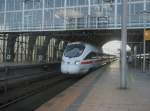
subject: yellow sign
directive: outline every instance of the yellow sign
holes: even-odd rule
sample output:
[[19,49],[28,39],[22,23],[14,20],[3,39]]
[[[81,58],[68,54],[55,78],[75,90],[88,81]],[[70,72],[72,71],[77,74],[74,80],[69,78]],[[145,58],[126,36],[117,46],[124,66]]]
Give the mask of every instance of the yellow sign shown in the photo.
[[144,33],[144,40],[150,40],[150,30],[145,30]]

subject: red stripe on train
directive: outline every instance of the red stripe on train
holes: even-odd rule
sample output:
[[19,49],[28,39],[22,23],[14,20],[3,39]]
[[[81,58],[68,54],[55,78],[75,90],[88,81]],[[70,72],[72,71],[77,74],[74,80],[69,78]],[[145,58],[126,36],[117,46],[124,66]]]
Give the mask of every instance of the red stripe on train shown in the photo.
[[92,61],[81,61],[81,64],[92,64],[94,62]]

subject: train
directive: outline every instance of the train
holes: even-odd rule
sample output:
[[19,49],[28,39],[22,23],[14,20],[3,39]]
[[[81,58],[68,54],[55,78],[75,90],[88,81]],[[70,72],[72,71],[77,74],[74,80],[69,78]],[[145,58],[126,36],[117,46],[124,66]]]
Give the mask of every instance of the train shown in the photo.
[[90,44],[82,42],[74,42],[67,44],[67,45],[65,49],[62,57],[61,66],[61,70],[62,74],[72,75],[85,74],[90,71],[90,70],[95,69],[101,66],[111,62],[115,60],[115,56],[113,55],[103,54],[101,50],[100,50],[94,46]]

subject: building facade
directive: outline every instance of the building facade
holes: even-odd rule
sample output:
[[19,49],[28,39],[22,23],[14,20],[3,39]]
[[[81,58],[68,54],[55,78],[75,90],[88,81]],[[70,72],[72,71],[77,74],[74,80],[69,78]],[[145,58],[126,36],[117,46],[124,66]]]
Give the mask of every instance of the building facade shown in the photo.
[[[94,36],[92,32],[91,35],[88,35],[89,30],[102,31],[101,29],[121,29],[122,4],[122,0],[0,0],[0,63],[6,62],[25,63],[36,63],[41,61],[48,62],[52,61],[52,62],[60,60],[64,48],[68,41],[60,39],[55,36],[68,36],[76,41],[78,38],[74,37],[78,30],[77,37],[82,38],[78,35],[89,37],[90,36]],[[150,0],[128,0],[128,9],[129,13],[128,18],[128,28],[134,29],[138,29],[139,33],[136,32],[135,38],[141,38],[139,41],[141,41],[143,35],[143,28],[150,28]],[[95,36],[95,40],[92,38],[88,41],[96,41],[96,34]],[[97,35],[99,38],[103,38],[102,34]],[[58,34],[54,34],[54,30],[56,33]],[[62,33],[59,35],[60,31]]]
[[[46,31],[67,30],[74,30],[95,29],[117,29],[121,27],[122,2],[122,0],[0,0],[0,32],[19,32],[40,31]],[[129,12],[128,23],[129,28],[137,28],[150,27],[150,0],[129,0],[128,7]]]

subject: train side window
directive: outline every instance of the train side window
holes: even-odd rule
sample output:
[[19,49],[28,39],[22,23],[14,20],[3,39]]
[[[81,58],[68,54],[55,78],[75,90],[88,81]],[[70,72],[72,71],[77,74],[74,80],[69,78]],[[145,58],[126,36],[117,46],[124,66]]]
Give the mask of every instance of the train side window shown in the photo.
[[88,54],[85,58],[85,60],[90,59],[96,59],[97,58],[97,54],[94,52],[92,52]]

